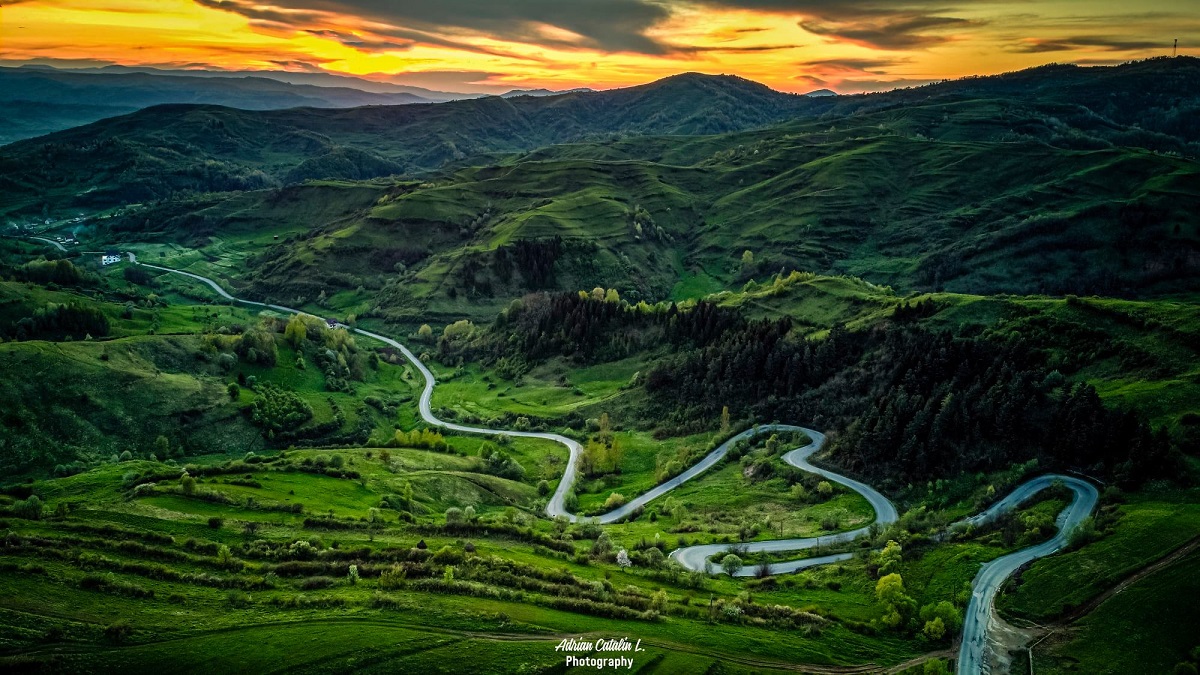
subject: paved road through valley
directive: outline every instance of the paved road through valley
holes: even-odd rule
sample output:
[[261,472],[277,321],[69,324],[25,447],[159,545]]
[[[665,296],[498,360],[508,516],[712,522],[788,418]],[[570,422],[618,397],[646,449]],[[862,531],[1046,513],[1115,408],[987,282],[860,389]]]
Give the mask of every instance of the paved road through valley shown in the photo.
[[[994,597],[1007,578],[1024,564],[1059,551],[1066,544],[1071,531],[1092,513],[1099,497],[1094,486],[1077,478],[1058,475],[1045,475],[1027,481],[980,514],[954,524],[952,528],[983,525],[1016,508],[1037,493],[1059,482],[1074,493],[1073,501],[1057,516],[1058,533],[1049,541],[1020,550],[984,564],[972,582],[973,591],[966,613],[957,669],[959,675],[976,675],[987,670],[987,633],[992,621]],[[687,470],[615,510],[595,517],[601,525],[620,521],[644,505],[719,464],[733,444],[761,433],[799,431],[811,438],[809,445],[789,451],[782,457],[787,463],[848,487],[862,495],[875,510],[877,524],[885,526],[897,521],[897,510],[888,499],[868,485],[811,464],[808,459],[822,448],[826,437],[815,430],[793,425],[770,424],[743,431],[725,442]],[[563,444],[570,453],[562,477],[545,510],[547,516],[579,519],[564,507],[565,498],[574,486],[577,462],[583,447],[575,440],[555,433],[491,429],[443,421],[434,414],[431,403],[436,380],[431,370],[403,344],[379,333],[338,325],[398,349],[421,374],[425,382],[419,401],[420,416],[429,425],[465,433],[545,439]],[[869,533],[869,526],[821,537],[747,542],[745,552],[798,552],[852,541]],[[670,557],[689,570],[721,573],[720,567],[708,564],[709,559],[729,549],[728,545],[708,544],[675,549]],[[224,299],[294,314],[302,311],[281,305],[238,299],[210,278],[177,269],[139,262],[133,252],[126,253],[131,263],[192,278],[207,285]],[[850,558],[849,552],[769,564],[771,574],[781,574]],[[756,573],[752,565],[739,570],[738,577]]]
[[1003,513],[1014,509],[1040,491],[1058,482],[1073,492],[1072,502],[1058,514],[1056,521],[1058,530],[1054,537],[1043,543],[1028,547],[985,563],[972,581],[972,595],[965,613],[962,639],[959,654],[957,672],[961,674],[972,674],[990,672],[986,660],[988,631],[994,619],[994,600],[997,593],[1007,579],[1021,567],[1032,561],[1055,553],[1066,545],[1071,534],[1093,511],[1098,500],[1098,492],[1092,484],[1074,477],[1052,474],[1040,476],[1020,485],[1004,498],[976,516],[961,521],[961,525],[972,524],[976,526],[990,522]]

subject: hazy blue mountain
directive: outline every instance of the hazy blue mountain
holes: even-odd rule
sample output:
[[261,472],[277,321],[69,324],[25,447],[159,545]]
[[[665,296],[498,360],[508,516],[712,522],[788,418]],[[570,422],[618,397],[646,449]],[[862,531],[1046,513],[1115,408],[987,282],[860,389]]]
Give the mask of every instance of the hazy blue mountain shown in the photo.
[[259,76],[217,77],[176,74],[167,75],[135,72],[68,72],[45,68],[0,68],[0,113],[7,121],[0,129],[0,144],[42,135],[155,105],[169,103],[213,104],[251,110],[263,110],[300,107],[340,108],[370,105],[391,105],[431,101],[410,92],[377,93],[343,86],[317,86],[310,84],[294,84]]

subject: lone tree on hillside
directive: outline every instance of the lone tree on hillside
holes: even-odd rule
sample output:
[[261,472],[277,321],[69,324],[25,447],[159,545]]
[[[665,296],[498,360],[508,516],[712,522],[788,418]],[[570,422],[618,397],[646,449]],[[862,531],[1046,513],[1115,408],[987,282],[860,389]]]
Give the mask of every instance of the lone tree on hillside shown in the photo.
[[735,576],[743,568],[743,562],[739,556],[731,553],[722,558],[721,565],[724,571],[731,577]]

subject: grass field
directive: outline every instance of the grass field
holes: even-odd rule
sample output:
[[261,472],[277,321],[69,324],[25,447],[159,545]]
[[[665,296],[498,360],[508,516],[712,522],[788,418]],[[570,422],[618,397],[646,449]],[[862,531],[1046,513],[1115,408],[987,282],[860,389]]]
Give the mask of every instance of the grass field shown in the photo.
[[[866,556],[776,579],[737,581],[724,577],[700,578],[649,567],[621,568],[608,555],[593,555],[585,524],[566,528],[573,538],[555,539],[560,526],[536,517],[541,501],[532,486],[481,474],[473,438],[450,437],[460,454],[401,448],[300,449],[233,462],[222,456],[197,456],[188,467],[198,478],[191,494],[178,478],[138,479],[171,471],[170,465],[138,460],[102,466],[74,476],[37,482],[31,487],[47,501],[43,520],[8,519],[0,559],[6,573],[0,581],[0,621],[7,629],[0,659],[14,667],[45,665],[64,670],[250,669],[328,672],[343,669],[453,669],[445,654],[465,649],[488,661],[480,672],[526,672],[561,662],[553,647],[563,636],[628,637],[645,641],[634,662],[655,672],[691,672],[696,663],[720,664],[724,672],[771,672],[788,664],[896,664],[931,649],[926,641],[869,627],[881,614]],[[671,496],[680,511],[606,528],[614,547],[633,550],[659,540],[673,549],[677,535],[695,542],[739,537],[738,529],[750,522],[764,526],[754,537],[807,536],[827,530],[821,522],[836,513],[842,530],[871,519],[863,499],[843,491],[818,504],[794,504],[779,477],[749,484],[735,461],[681,488]],[[986,538],[913,550],[897,568],[918,605],[964,601],[964,588],[979,563],[1011,550]],[[617,607],[640,607],[661,590],[665,596],[654,617],[598,617],[602,604],[565,611],[557,604],[565,594],[599,592]],[[445,509],[469,507],[492,534],[443,526]],[[802,623],[780,623],[756,613],[769,609],[804,612]],[[411,486],[414,502],[399,513],[383,502]],[[554,451],[514,445],[508,448],[531,464]],[[403,568],[409,577],[385,586],[380,573]],[[330,465],[357,475],[338,478],[311,469]],[[1052,513],[1062,505],[1051,498],[1027,509]],[[518,569],[516,580],[490,577],[502,569]],[[679,524],[702,528],[676,534]],[[742,607],[735,619],[722,608]],[[545,586],[544,574],[561,584]],[[346,573],[352,563],[362,578]]]
[[[457,669],[467,649],[495,672],[561,671],[553,646],[564,635],[629,636],[647,642],[637,664],[646,672],[767,672],[787,664],[892,666],[950,644],[920,636],[921,622],[911,615],[898,630],[880,623],[888,610],[876,597],[877,560],[865,541],[846,562],[779,578],[741,580],[688,574],[660,560],[676,546],[827,534],[861,527],[873,519],[865,499],[839,488],[817,498],[818,479],[791,475],[776,455],[805,441],[794,438],[776,452],[760,444],[655,502],[633,521],[599,529],[544,518],[545,499],[563,473],[566,449],[548,441],[448,435],[443,449],[388,447],[395,431],[421,429],[414,406],[419,375],[393,353],[320,333],[295,341],[270,314],[198,301],[212,296],[188,281],[161,277],[142,287],[124,281],[124,264],[100,271],[94,287],[69,289],[0,281],[0,321],[10,322],[52,302],[91,302],[112,322],[104,339],[3,342],[7,422],[37,423],[7,437],[24,437],[29,481],[5,486],[0,507],[0,666],[86,670],[436,671]],[[1110,402],[1144,410],[1175,433],[1186,431],[1199,320],[1190,302],[902,293],[849,275],[767,274],[741,291],[709,296],[752,317],[792,317],[799,337],[819,338],[837,323],[863,329],[884,325],[900,303],[929,297],[937,304],[925,326],[1030,343],[1068,378],[1095,383]],[[521,420],[584,438],[607,412],[621,457],[611,470],[578,482],[579,513],[599,513],[615,492],[631,499],[656,485],[672,461],[685,468],[711,449],[714,431],[661,439],[632,415],[639,390],[630,383],[664,354],[655,352],[584,367],[553,357],[514,381],[478,364],[431,364],[440,379],[433,406],[460,420],[509,425]],[[1103,537],[1081,549],[1032,564],[999,602],[1007,616],[1052,621],[1200,532],[1197,491],[1154,485],[1105,504]],[[941,543],[929,538],[940,524],[976,511],[991,483],[1000,491],[1028,467],[907,487],[896,498],[908,524],[879,535],[903,543],[896,567],[916,608],[948,600],[960,612],[979,564],[1033,541],[994,531]],[[249,221],[195,245],[138,243],[143,256],[217,276],[236,292],[293,292],[271,280],[285,274],[316,284],[324,264],[356,255],[347,244],[385,236],[331,209],[329,225],[262,278],[243,279],[238,267],[261,263],[296,224]],[[585,190],[491,222],[506,241],[567,223],[585,237],[589,214],[606,219],[605,239],[619,252],[629,246],[627,228]],[[472,189],[443,186],[376,198],[375,188],[329,185],[332,198],[349,189],[377,218],[415,228],[447,208],[473,214]],[[679,298],[712,292],[742,275],[715,249],[701,263],[655,250],[681,277],[654,277]],[[275,440],[246,411],[269,400],[266,384],[292,392],[313,411],[298,431],[333,425],[326,435]],[[1122,623],[1099,610],[1069,643],[1051,646],[1062,668],[1100,664]],[[326,314],[358,312],[376,287],[343,287],[319,305],[308,290],[301,305]],[[275,366],[232,355],[238,339],[260,326],[273,326]],[[465,260],[452,250],[399,286],[436,288]],[[487,299],[436,297],[439,316],[491,311]],[[1166,629],[1145,644],[1176,659],[1187,636]],[[524,470],[504,478],[482,455],[492,442]],[[403,340],[411,326],[368,308],[367,323]],[[587,163],[563,160],[538,168],[586,183]],[[1052,494],[1018,516],[1049,521],[1064,503]],[[1143,599],[1166,615],[1190,617],[1160,588]],[[39,519],[22,517],[23,501],[31,492],[46,502]],[[621,179],[652,184],[660,175],[632,165]],[[468,179],[511,188],[519,177],[479,174]],[[845,156],[804,168],[841,176]],[[84,459],[65,476],[46,478],[50,465]],[[763,200],[765,212],[783,218],[787,198]],[[881,269],[903,276],[912,262],[897,258]],[[592,274],[623,263],[606,250]],[[156,455],[159,434],[182,428],[166,437],[169,454]],[[246,195],[243,208],[254,212],[262,195]],[[616,562],[622,548],[635,559],[629,568]],[[674,168],[661,176],[699,180]]]
[[1071,628],[1050,638],[1043,647],[1035,651],[1035,662],[1040,673],[1099,673],[1171,672],[1177,663],[1193,660],[1200,641],[1195,629],[1200,620],[1200,613],[1194,600],[1200,595],[1200,553],[1194,552],[1177,562],[1142,579],[1105,602]]
[[1200,503],[1196,489],[1151,491],[1144,494],[1129,495],[1127,503],[1104,507],[1115,510],[1115,521],[1111,533],[1082,549],[1038,561],[1021,574],[1015,589],[999,597],[997,605],[1005,613],[1040,621],[1053,619],[1067,610],[1081,605],[1130,574],[1155,561],[1200,534]]
[[603,408],[606,401],[616,396],[646,362],[642,357],[578,369],[556,361],[546,363],[522,376],[519,383],[501,378],[494,373],[483,372],[474,364],[448,373],[447,377],[440,376],[433,400],[434,407],[454,410],[457,414],[486,420],[506,414],[557,417],[585,408]]
[[[579,635],[579,615],[554,609],[534,590],[522,601],[458,597],[412,589],[399,594],[380,589],[365,550],[385,551],[427,540],[430,550],[462,550],[463,538],[432,532],[420,535],[388,521],[372,529],[310,530],[303,518],[331,515],[345,523],[364,518],[398,479],[413,483],[418,523],[439,522],[442,507],[472,503],[484,517],[504,517],[487,509],[486,495],[453,487],[451,479],[469,485],[487,484],[487,477],[469,472],[473,458],[394,448],[386,469],[377,450],[288,452],[289,464],[323,454],[347,457],[344,466],[362,472],[362,482],[247,464],[242,472],[207,476],[196,485],[197,498],[175,493],[178,481],[158,481],[155,491],[131,499],[124,476],[137,471],[162,471],[162,465],[136,461],[34,485],[51,512],[66,503],[69,516],[36,521],[7,520],[9,536],[3,549],[5,590],[0,619],[9,630],[5,646],[10,664],[48,663],[68,669],[121,667],[141,672],[157,668],[259,668],[268,663],[314,672],[341,667],[432,667],[441,649],[471,647],[496,656],[495,672],[517,672],[528,661],[549,665],[559,658],[545,642],[557,634]],[[771,633],[751,624],[709,624],[681,609],[658,622],[589,618],[583,635],[625,635],[646,640],[651,650],[637,658],[685,669],[690,657],[727,661],[731,669],[769,670],[772,661],[850,663],[864,659],[902,660],[916,653],[902,640],[857,634],[832,623],[817,634]],[[476,547],[468,559],[499,555],[520,562],[563,567],[579,578],[650,590],[663,587],[683,609],[698,592],[733,599],[743,585],[723,579],[693,588],[641,570],[620,570],[604,564],[555,559],[554,552],[505,538],[471,537]],[[821,604],[831,615],[868,620],[876,610],[853,569],[825,570],[759,593],[758,602]],[[355,551],[366,576],[356,585],[335,576],[330,587],[306,591],[305,581],[278,567],[274,557],[253,553],[266,543],[317,541],[316,565],[327,567],[339,551]],[[237,552],[237,564],[224,563],[210,552],[221,542]],[[843,579],[836,590],[804,590],[817,579]],[[274,503],[304,502],[304,513],[271,510]],[[638,533],[613,531],[613,540],[635,542]],[[511,493],[517,503],[529,501],[529,488]],[[233,499],[234,504],[210,500],[215,492]],[[64,542],[63,555],[50,554],[55,541]],[[125,533],[122,545],[105,526]],[[308,645],[315,630],[321,633],[320,645]],[[261,646],[242,655],[238,644]],[[53,652],[41,652],[43,644],[59,645]],[[494,481],[488,493],[503,494]],[[550,530],[544,520],[535,529]],[[342,631],[358,636],[342,640]]]

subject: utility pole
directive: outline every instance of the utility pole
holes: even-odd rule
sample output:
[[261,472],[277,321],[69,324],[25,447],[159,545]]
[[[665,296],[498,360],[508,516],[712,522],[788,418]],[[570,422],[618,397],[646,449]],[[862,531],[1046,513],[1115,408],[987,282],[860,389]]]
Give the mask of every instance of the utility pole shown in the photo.
[[1178,40],[1178,38],[1175,38],[1174,40],[1173,55],[1172,53],[1173,58],[1177,56]]

